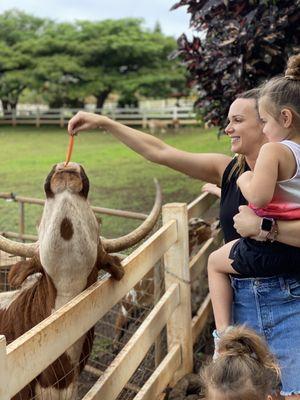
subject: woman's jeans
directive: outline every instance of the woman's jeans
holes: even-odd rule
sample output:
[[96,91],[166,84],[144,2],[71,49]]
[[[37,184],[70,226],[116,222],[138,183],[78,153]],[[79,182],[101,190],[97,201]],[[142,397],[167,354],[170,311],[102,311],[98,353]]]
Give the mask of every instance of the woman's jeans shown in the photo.
[[[242,279],[235,276],[231,276],[231,280],[234,293],[233,312],[233,322],[236,324],[245,324],[252,328],[265,337],[269,345],[271,350],[277,358],[281,369],[282,395],[300,394],[300,274],[298,279],[292,278],[288,276],[261,278],[248,278]],[[300,269],[300,259],[299,261],[299,271]]]

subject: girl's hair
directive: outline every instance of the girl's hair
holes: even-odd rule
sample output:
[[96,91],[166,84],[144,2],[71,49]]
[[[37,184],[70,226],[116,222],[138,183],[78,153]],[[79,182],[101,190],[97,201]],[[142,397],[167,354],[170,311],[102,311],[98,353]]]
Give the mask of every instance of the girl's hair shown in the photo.
[[278,120],[280,115],[280,111],[284,108],[290,109],[294,117],[294,125],[300,125],[300,54],[292,56],[288,59],[287,68],[284,76],[278,76],[273,78],[262,85],[261,89],[260,97],[267,112],[271,114],[274,118]]
[[200,373],[203,386],[205,390],[206,399],[210,400],[210,392],[214,390],[222,394],[223,398],[227,400],[259,400],[266,399],[269,394],[276,388],[279,382],[280,374],[279,368],[274,358],[263,339],[250,329],[243,326],[237,326],[223,335],[220,340],[218,349],[219,355],[217,359],[204,367]]
[[[246,159],[244,155],[242,154],[238,154],[235,158],[236,160],[228,176],[228,181],[230,180],[234,173],[238,176],[237,177],[241,175],[246,169]],[[247,99],[254,100],[256,113],[257,113],[257,118],[259,122],[260,120],[258,109],[258,100],[260,96],[260,90],[259,88],[255,88],[250,90],[249,90],[239,94],[236,97],[236,99]]]

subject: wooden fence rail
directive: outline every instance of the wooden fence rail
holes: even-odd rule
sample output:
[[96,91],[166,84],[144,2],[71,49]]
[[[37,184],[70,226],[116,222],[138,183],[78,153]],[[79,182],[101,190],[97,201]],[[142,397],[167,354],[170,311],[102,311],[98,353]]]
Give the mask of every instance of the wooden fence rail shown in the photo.
[[[192,106],[174,107],[165,107],[148,109],[144,108],[124,108],[102,109],[95,109],[93,111],[110,117],[122,123],[129,125],[139,125],[145,128],[147,125],[147,121],[154,119],[162,120],[168,123],[179,119],[183,125],[197,124],[195,111],[194,111]],[[70,118],[82,109],[78,109],[64,108],[43,110],[38,108],[31,110],[24,110],[10,111],[0,114],[0,124],[19,125],[34,125],[39,128],[42,125],[58,125],[62,127],[66,126]]]
[[190,262],[188,258],[188,214],[195,215],[195,209],[205,210],[213,200],[214,196],[206,194],[188,206],[178,203],[163,206],[163,226],[150,237],[138,248],[122,261],[125,271],[125,277],[118,282],[108,277],[94,284],[29,331],[7,346],[4,337],[0,337],[0,400],[9,400],[86,332],[108,311],[124,297],[153,267],[157,261],[164,257],[166,291],[136,332],[82,400],[112,400],[116,398],[133,374],[163,328],[167,325],[168,352],[137,395],[134,400],[156,399],[166,386],[174,383],[186,374],[192,371],[193,363],[193,345],[201,332],[211,311],[209,295],[205,300],[192,321],[191,314],[191,275],[195,277],[204,266],[210,251],[221,242],[221,232],[216,238],[208,240],[202,248]]

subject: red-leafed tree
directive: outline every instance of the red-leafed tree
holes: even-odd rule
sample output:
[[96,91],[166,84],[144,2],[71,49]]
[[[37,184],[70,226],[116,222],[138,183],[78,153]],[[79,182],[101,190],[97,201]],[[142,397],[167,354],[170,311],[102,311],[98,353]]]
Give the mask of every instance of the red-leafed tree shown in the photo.
[[191,14],[190,26],[200,33],[189,41],[184,33],[178,40],[178,49],[173,55],[182,59],[189,73],[188,86],[197,88],[199,97],[195,105],[200,114],[205,121],[210,121],[213,125],[224,126],[225,119],[230,104],[237,94],[257,86],[264,80],[283,72],[288,58],[291,54],[300,52],[300,0],[257,0],[181,0],[174,5],[172,9],[188,5],[187,12]]

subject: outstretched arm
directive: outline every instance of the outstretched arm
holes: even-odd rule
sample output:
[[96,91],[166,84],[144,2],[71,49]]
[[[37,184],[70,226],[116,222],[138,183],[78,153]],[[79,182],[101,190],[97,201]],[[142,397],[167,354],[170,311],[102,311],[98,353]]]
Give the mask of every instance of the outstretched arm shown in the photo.
[[68,128],[68,132],[72,135],[82,131],[101,128],[109,132],[133,150],[148,160],[159,164],[164,165],[183,173],[191,177],[220,185],[223,174],[226,167],[231,160],[229,156],[214,153],[210,154],[204,154],[192,153],[176,149],[155,137],[112,120],[108,117],[80,111],[69,121]]

